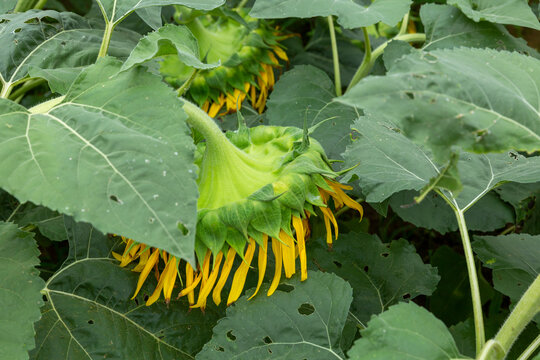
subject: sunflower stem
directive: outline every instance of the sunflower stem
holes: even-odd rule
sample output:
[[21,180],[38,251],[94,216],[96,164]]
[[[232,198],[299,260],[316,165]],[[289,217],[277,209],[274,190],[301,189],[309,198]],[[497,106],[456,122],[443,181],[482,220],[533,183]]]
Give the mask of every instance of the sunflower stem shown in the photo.
[[332,52],[333,57],[334,75],[335,89],[337,97],[342,95],[341,81],[339,61],[339,57],[336,38],[334,24],[332,15],[329,15],[327,19],[328,19],[329,30],[331,42]]
[[184,95],[189,89],[190,86],[193,81],[197,75],[199,73],[200,69],[196,69],[194,68],[192,73],[188,79],[188,80],[184,82],[181,87],[177,90],[177,95],[180,97]]
[[369,39],[366,28],[361,28],[364,32],[364,38],[368,39],[366,43],[366,52],[363,60],[360,66],[357,70],[352,79],[346,91],[348,91],[362,79],[369,74],[374,65],[376,60],[382,55],[385,49],[391,41],[396,40],[415,43],[420,42],[425,42],[427,36],[423,33],[398,35],[382,44],[371,52],[371,47],[369,43]]
[[184,102],[183,108],[188,116],[187,123],[201,133],[206,140],[208,145],[217,145],[225,142],[228,143],[230,142],[220,128],[210,116],[196,105],[182,98],[183,104]]
[[106,25],[102,41],[98,55],[98,59],[107,55],[107,53],[109,46],[112,34],[115,24],[111,22],[107,21],[106,20]]
[[19,97],[23,95],[28,91],[44,83],[45,83],[45,79],[37,78],[39,79],[29,79],[20,87],[9,95],[9,100],[14,100]]
[[533,318],[536,314],[540,312],[540,274],[536,278],[523,295],[495,337],[495,341],[498,342],[504,351],[505,355],[508,353],[511,347],[519,335]]
[[407,13],[404,17],[402,21],[400,29],[397,35],[399,36],[400,35],[406,34],[409,20],[410,12],[407,12]]
[[456,207],[452,207],[456,216],[462,241],[464,251],[465,255],[469,279],[472,300],[476,342],[476,353],[479,356],[485,343],[485,335],[483,317],[482,306],[478,279],[473,252],[463,211]]
[[528,360],[539,347],[540,349],[540,336],[539,334],[536,338],[525,350],[518,358],[517,360]]

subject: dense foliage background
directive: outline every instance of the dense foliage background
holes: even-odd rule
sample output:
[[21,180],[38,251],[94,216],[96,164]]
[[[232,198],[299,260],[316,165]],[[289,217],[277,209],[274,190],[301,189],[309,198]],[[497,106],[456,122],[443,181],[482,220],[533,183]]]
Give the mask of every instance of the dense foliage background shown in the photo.
[[[231,307],[209,305],[204,312],[189,307],[185,298],[144,306],[156,283],[153,278],[132,301],[138,274],[119,266],[111,251],[122,251],[118,234],[137,239],[182,258],[194,260],[197,194],[194,140],[176,94],[159,73],[159,60],[165,55],[176,55],[184,64],[203,71],[217,67],[198,52],[197,38],[175,23],[175,5],[184,5],[219,18],[235,18],[238,1],[110,0],[3,0],[0,4],[0,236],[0,359],[460,359],[480,357],[478,315],[484,324],[486,339],[492,339],[540,271],[540,32],[538,2],[458,0],[438,1],[258,0],[240,4],[246,12],[285,35],[280,41],[290,59],[274,69],[277,81],[261,114],[246,99],[241,111],[248,125],[312,126],[311,136],[322,144],[337,171],[348,169],[340,181],[355,186],[351,194],[363,204],[366,214],[360,223],[354,211],[339,211],[340,236],[331,249],[326,246],[323,221],[314,218],[308,245],[309,280],[285,279],[272,297],[260,296],[247,300],[257,282],[256,273],[249,274],[245,295]],[[538,314],[513,344],[507,359],[540,359]],[[216,119],[224,130],[236,129],[237,115],[227,114]],[[104,34],[112,35],[107,57],[96,62]],[[532,318],[540,309],[537,300],[522,316]],[[38,104],[65,95],[42,112]],[[481,359],[503,359],[494,353]],[[479,291],[471,294],[470,280]]]

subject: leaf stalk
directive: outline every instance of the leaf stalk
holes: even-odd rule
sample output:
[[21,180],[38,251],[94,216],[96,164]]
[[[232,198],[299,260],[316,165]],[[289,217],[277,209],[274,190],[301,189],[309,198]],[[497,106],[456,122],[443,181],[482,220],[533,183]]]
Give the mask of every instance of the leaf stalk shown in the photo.
[[333,59],[334,73],[334,79],[336,95],[341,97],[342,93],[341,82],[340,70],[339,57],[336,38],[334,24],[332,15],[329,15],[327,19],[328,19],[329,30],[332,50]]
[[463,211],[457,208],[453,207],[457,220],[461,237],[466,260],[470,286],[473,310],[473,315],[475,328],[476,346],[476,354],[479,356],[485,343],[485,334],[481,299],[478,279],[473,252]]

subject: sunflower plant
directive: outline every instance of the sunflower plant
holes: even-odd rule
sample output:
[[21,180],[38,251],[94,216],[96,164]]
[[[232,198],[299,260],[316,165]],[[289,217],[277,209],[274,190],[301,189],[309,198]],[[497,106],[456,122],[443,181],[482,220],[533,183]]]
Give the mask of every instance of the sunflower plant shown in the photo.
[[526,0],[498,0],[496,5],[473,1],[413,2],[406,0],[362,2],[319,0],[192,1],[186,0],[4,0],[0,5],[0,283],[0,359],[405,359],[539,359],[540,268],[540,155],[538,15]]

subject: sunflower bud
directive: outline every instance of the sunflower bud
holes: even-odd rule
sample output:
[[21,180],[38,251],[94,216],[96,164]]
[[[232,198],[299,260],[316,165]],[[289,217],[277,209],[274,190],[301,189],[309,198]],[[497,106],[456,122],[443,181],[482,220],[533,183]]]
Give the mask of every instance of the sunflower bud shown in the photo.
[[[186,95],[194,101],[212,117],[236,111],[245,99],[249,98],[253,107],[261,113],[265,107],[267,97],[275,82],[274,69],[281,66],[278,59],[288,61],[287,55],[277,42],[289,36],[280,34],[264,21],[251,18],[243,11],[239,11],[236,17],[221,16],[207,14],[196,17],[187,16],[185,21],[180,15],[175,17],[180,22],[188,27],[197,39],[201,58],[205,58],[209,62],[222,62],[220,67],[198,73],[193,80]],[[177,56],[169,56],[164,58],[160,70],[167,82],[176,87],[183,85],[189,79],[192,69],[180,62]]]
[[206,142],[199,144],[196,162],[199,168],[198,182],[200,194],[198,202],[198,220],[195,247],[198,265],[194,268],[188,263],[181,267],[179,259],[157,249],[150,249],[145,246],[126,239],[127,245],[123,255],[116,255],[123,267],[133,260],[140,259],[134,270],[141,272],[135,295],[140,289],[151,269],[155,268],[161,255],[165,265],[161,271],[156,289],[147,302],[147,306],[158,299],[162,290],[166,301],[170,301],[174,285],[179,274],[178,267],[185,272],[185,286],[177,296],[187,296],[191,307],[204,308],[210,294],[217,305],[222,302],[222,291],[229,277],[233,277],[227,300],[228,305],[237,300],[242,293],[248,272],[257,252],[258,276],[257,287],[252,297],[257,294],[264,278],[268,256],[273,255],[275,260],[274,277],[267,294],[271,296],[279,284],[282,274],[288,279],[299,270],[302,282],[307,278],[306,240],[310,234],[309,220],[311,216],[322,215],[327,231],[326,241],[330,246],[338,234],[338,226],[329,203],[333,199],[333,209],[337,210],[345,205],[358,211],[362,217],[362,207],[343,192],[350,188],[334,180],[337,175],[331,168],[321,145],[300,129],[291,127],[262,126],[251,128],[242,126],[239,131],[224,135],[210,119],[197,122],[194,118],[204,119],[207,115],[194,105],[186,102],[184,108],[191,119],[190,123],[205,136]]

